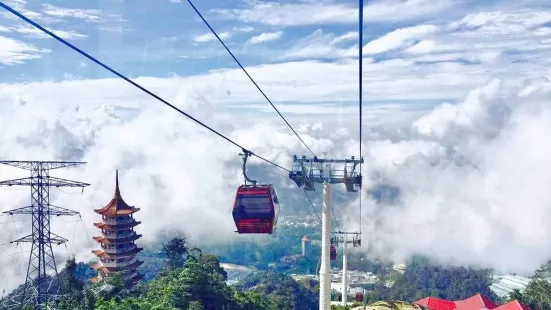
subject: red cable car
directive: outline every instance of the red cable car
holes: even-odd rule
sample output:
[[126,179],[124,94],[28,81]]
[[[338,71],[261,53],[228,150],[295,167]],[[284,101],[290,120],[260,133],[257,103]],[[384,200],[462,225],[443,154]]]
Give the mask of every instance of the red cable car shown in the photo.
[[[277,222],[277,218],[279,214],[279,204],[277,196],[273,186],[268,184],[262,185],[256,185],[257,182],[248,178],[246,174],[245,168],[247,157],[250,156],[250,152],[245,151],[243,163],[243,172],[246,182],[237,189],[236,197],[234,203],[232,214],[237,230],[238,234],[272,234]],[[251,185],[246,185],[247,181],[254,183]]]
[[330,259],[331,261],[335,261],[337,256],[337,252],[336,247],[334,244],[331,244],[330,249]]

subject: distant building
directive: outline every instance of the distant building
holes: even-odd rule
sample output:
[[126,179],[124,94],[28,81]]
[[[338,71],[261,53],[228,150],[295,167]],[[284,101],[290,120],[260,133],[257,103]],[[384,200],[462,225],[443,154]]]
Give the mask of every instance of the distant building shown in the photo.
[[101,249],[92,251],[99,259],[100,262],[91,266],[98,272],[98,277],[92,279],[93,283],[109,277],[115,274],[122,274],[124,280],[130,282],[139,280],[141,276],[136,269],[144,262],[138,260],[135,255],[144,249],[136,246],[135,241],[142,236],[134,232],[134,228],[142,222],[134,220],[133,214],[141,209],[127,205],[120,194],[117,169],[116,174],[116,181],[114,197],[106,206],[100,209],[93,210],[102,216],[102,222],[94,223],[97,228],[101,229],[102,235],[92,238],[101,245]]
[[231,285],[237,283],[251,273],[254,269],[245,266],[233,264],[224,263],[220,263],[220,266],[226,271],[227,275],[227,279],[226,284]]
[[522,293],[531,280],[528,278],[516,275],[506,275],[504,276],[498,276],[494,277],[494,283],[489,288],[499,297],[508,296],[513,290],[518,289]]
[[306,258],[309,258],[311,254],[311,249],[312,245],[311,244],[311,240],[309,236],[307,235],[305,235],[302,239],[302,256]]
[[406,265],[402,263],[403,264],[397,264],[393,265],[393,269],[398,272],[402,274],[404,273],[406,269]]
[[302,255],[298,254],[294,255],[287,255],[280,258],[280,262],[284,264],[288,264],[297,262],[298,261],[302,258]]

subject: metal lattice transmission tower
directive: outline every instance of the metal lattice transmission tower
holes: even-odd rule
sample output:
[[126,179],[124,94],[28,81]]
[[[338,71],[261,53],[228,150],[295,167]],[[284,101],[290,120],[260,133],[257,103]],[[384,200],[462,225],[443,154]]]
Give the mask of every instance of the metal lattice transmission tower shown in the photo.
[[[352,155],[351,159],[322,159],[317,157],[309,158],[305,156],[299,158],[295,155],[293,159],[294,164],[289,176],[297,185],[307,191],[315,191],[315,183],[319,183],[323,184],[323,200],[322,223],[322,244],[320,274],[320,295],[319,310],[330,310],[331,304],[330,253],[332,198],[331,184],[344,184],[346,188],[347,192],[357,192],[361,186],[362,180],[361,173],[356,170],[357,166],[363,162],[363,158],[357,160]],[[339,169],[332,166],[336,164],[345,166]]]
[[68,240],[52,232],[50,226],[50,216],[64,216],[79,215],[78,212],[49,204],[50,192],[50,187],[86,187],[90,184],[50,176],[50,170],[85,164],[84,162],[36,161],[0,161],[0,163],[31,171],[31,177],[1,181],[0,186],[31,186],[31,205],[3,212],[10,215],[32,215],[32,229],[31,234],[10,242],[15,243],[26,242],[32,244],[24,287],[21,295],[11,300],[13,306],[18,307],[29,305],[36,309],[41,309],[51,303],[59,292],[59,278],[52,248],[52,244],[60,245],[68,241]]

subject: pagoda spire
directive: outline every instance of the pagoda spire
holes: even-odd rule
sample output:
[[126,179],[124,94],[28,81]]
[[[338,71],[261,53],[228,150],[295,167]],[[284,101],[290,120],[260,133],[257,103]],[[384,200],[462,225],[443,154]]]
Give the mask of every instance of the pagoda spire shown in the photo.
[[116,182],[115,195],[114,193],[115,198],[121,198],[121,196],[119,186],[118,169],[116,169]]

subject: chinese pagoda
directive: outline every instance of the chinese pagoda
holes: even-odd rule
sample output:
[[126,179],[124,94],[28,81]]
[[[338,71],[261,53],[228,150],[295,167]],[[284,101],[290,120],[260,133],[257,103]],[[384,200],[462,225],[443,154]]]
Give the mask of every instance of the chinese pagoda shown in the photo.
[[117,169],[116,174],[116,183],[114,196],[106,206],[100,209],[93,210],[102,216],[102,222],[94,223],[97,228],[101,229],[102,235],[92,238],[101,245],[101,249],[92,252],[99,258],[100,262],[91,266],[98,272],[98,276],[91,281],[96,282],[115,274],[122,274],[124,280],[130,282],[139,280],[141,276],[136,269],[144,262],[137,260],[136,255],[143,249],[136,246],[135,241],[141,237],[133,229],[142,222],[134,220],[133,214],[140,210],[140,208],[136,208],[127,204],[123,199],[120,194]]

